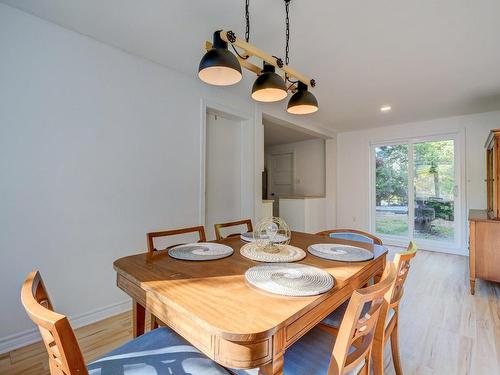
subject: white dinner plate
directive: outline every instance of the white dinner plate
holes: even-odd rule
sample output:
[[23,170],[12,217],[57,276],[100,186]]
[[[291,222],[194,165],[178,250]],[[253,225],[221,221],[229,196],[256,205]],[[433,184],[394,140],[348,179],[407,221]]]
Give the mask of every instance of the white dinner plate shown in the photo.
[[169,256],[177,259],[184,260],[200,261],[213,260],[224,258],[229,256],[233,254],[234,250],[230,247],[226,245],[215,243],[205,243],[192,243],[180,245],[174,247],[169,249],[168,252]]
[[318,257],[326,259],[344,262],[360,262],[370,260],[374,258],[374,253],[366,249],[354,246],[338,244],[328,243],[324,243],[322,244],[313,244],[308,247],[308,252]]

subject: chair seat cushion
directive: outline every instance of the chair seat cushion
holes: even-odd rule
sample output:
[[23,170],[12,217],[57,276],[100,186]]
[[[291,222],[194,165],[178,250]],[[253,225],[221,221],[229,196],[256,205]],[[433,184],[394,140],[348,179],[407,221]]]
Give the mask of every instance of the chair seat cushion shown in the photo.
[[161,327],[144,334],[114,350],[88,365],[89,375],[158,375],[162,374],[177,375],[229,375],[225,369],[207,357],[183,338],[167,327]]
[[[327,373],[333,348],[335,341],[335,336],[328,333],[318,328],[314,328],[285,351],[283,375],[326,375]],[[258,375],[258,368],[248,370],[232,369],[230,370],[238,375]],[[344,375],[356,375],[364,365],[364,360],[355,367],[357,368]]]
[[[347,300],[329,315],[320,323],[327,325],[334,328],[339,328],[346,311],[349,301]],[[394,310],[390,307],[386,320],[386,327],[394,315]],[[370,304],[365,304],[361,313],[365,314],[370,310]]]
[[338,232],[336,233],[330,233],[329,236],[331,238],[341,239],[372,244],[374,244],[374,242],[372,238],[357,233],[343,232]]

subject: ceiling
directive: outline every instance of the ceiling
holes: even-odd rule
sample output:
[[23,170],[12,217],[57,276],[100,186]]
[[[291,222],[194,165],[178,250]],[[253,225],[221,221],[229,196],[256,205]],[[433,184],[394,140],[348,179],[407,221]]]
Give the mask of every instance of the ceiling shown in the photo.
[[265,147],[291,143],[303,141],[312,139],[316,139],[319,137],[317,135],[309,134],[305,132],[298,130],[297,131],[298,127],[292,124],[286,125],[281,122],[280,124],[271,120],[265,118],[263,119],[264,131],[264,141]]
[[[443,0],[421,1],[381,0],[376,1],[354,0],[291,0],[291,66],[317,80],[318,86],[313,90],[320,103],[320,110],[310,118],[338,131],[357,129],[500,109],[500,0]],[[78,1],[56,0],[4,0],[4,2],[70,29],[195,77],[204,42],[218,28],[233,29],[239,36],[244,32],[243,0],[186,1],[182,0],[82,0]],[[284,56],[284,4],[282,0],[251,0],[251,42],[271,54]],[[240,82],[242,92],[250,92],[250,72],[247,80]],[[379,107],[389,103],[393,109],[390,113],[380,113]]]

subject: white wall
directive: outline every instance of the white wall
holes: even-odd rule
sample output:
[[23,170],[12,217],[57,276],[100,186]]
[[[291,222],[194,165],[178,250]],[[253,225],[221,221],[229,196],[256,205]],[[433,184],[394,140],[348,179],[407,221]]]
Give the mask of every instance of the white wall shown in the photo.
[[117,258],[145,250],[145,233],[152,230],[199,224],[202,216],[200,198],[203,172],[201,168],[201,103],[216,103],[254,115],[256,139],[248,142],[255,150],[256,173],[254,186],[256,207],[261,206],[260,177],[263,155],[261,109],[252,102],[244,81],[239,87],[217,88],[203,84],[195,77],[186,76],[4,5],[0,4],[0,286],[0,352],[14,343],[21,344],[34,329],[20,305],[19,292],[23,278],[33,269],[40,269],[57,309],[82,324],[104,314],[124,308],[128,299],[116,286],[112,263]]
[[24,277],[31,269],[40,269],[52,294],[55,306],[62,312],[75,317],[127,299],[116,286],[112,264],[115,259],[145,249],[145,232],[157,229],[194,225],[199,222],[200,151],[200,99],[205,96],[253,111],[251,101],[234,99],[230,91],[213,94],[200,82],[0,4],[0,182],[1,207],[0,212],[0,283],[2,287],[0,323],[0,338],[32,327],[19,304],[19,288]]
[[[321,139],[313,139],[304,141],[266,147],[265,152],[266,160],[269,161],[269,155],[290,152],[294,154],[294,195],[299,196],[325,196],[325,140]],[[267,166],[268,173],[271,169],[269,164]]]
[[[486,175],[484,144],[489,130],[500,126],[500,111],[439,119],[351,132],[339,133],[337,140],[337,227],[348,227],[369,230],[370,209],[369,205],[370,185],[370,143],[387,141],[393,139],[412,137],[417,137],[461,131],[465,133],[466,208],[486,208],[486,190],[484,180]],[[465,235],[462,245],[465,252]]]

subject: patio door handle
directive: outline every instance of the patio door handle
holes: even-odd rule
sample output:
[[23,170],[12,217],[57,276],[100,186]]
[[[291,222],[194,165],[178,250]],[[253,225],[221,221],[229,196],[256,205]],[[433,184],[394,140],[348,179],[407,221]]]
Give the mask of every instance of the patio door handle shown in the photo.
[[455,198],[458,198],[458,194],[459,190],[458,185],[455,185],[453,189],[453,194]]

